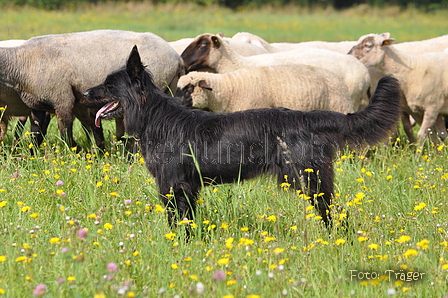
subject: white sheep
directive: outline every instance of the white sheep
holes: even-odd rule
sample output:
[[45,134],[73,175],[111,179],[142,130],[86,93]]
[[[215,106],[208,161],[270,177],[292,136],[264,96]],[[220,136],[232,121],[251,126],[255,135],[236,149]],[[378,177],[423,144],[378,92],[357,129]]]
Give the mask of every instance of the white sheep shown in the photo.
[[323,69],[305,65],[276,65],[274,66],[266,66],[242,68],[232,72],[221,74],[202,72],[191,72],[179,78],[177,96],[181,97],[184,103],[191,103],[192,107],[202,109],[207,108],[215,112],[226,113],[250,109],[280,107],[304,111],[315,110],[329,110],[344,113],[353,112],[353,108],[347,87],[340,78]]
[[311,41],[296,43],[289,43],[285,42],[275,43],[270,43],[258,36],[247,32],[239,32],[231,38],[234,39],[249,43],[263,48],[272,53],[295,50],[304,50],[316,48],[325,49],[334,51],[339,52],[343,54],[347,54],[350,49],[355,45],[356,45],[356,41],[326,42],[328,41]]
[[236,70],[242,67],[257,66],[266,66],[284,64],[304,64],[323,68],[331,71],[342,78],[348,87],[353,103],[355,110],[359,110],[363,105],[367,104],[367,93],[370,83],[370,79],[367,69],[358,61],[350,56],[327,50],[319,49],[304,51],[299,50],[260,55],[248,57],[244,57],[235,52],[228,44],[224,42],[220,36],[211,34],[202,34],[196,38],[185,50],[181,56],[184,60],[187,71],[191,71],[206,68],[210,68],[219,73],[225,73]]
[[[174,90],[177,86],[177,80],[183,70],[183,63],[180,57],[168,44],[165,40],[152,33],[137,33],[128,31],[110,30],[98,30],[94,31],[41,36],[29,39],[19,47],[0,48],[0,84],[14,88],[28,107],[38,110],[44,110],[56,113],[61,136],[68,141],[69,146],[76,146],[72,134],[72,126],[75,115],[84,126],[93,132],[97,144],[100,148],[104,148],[104,138],[101,128],[96,128],[94,124],[94,111],[87,109],[83,91],[102,82],[109,73],[125,65],[130,50],[136,44],[139,48],[143,62],[147,64],[154,77],[155,84],[164,92],[168,87]],[[124,128],[121,122],[117,122],[117,137],[123,134]]]
[[421,126],[417,135],[420,142],[426,139],[431,128],[438,127],[441,132],[441,138],[446,138],[446,130],[441,128],[444,127],[443,120],[440,114],[448,114],[448,72],[446,66],[448,63],[448,52],[431,52],[413,56],[397,49],[393,44],[395,40],[391,38],[389,33],[381,34],[370,34],[362,36],[359,40],[357,45],[349,53],[359,59],[362,63],[368,67],[375,67],[387,74],[392,74],[400,81],[401,87],[406,99],[406,102],[411,114]]

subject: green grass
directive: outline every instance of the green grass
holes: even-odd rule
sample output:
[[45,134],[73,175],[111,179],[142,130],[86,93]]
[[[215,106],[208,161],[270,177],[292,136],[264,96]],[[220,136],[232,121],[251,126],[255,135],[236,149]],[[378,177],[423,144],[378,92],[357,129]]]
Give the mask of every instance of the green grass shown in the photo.
[[426,14],[413,9],[402,11],[396,7],[381,9],[362,6],[340,12],[331,9],[310,11],[294,7],[280,8],[266,8],[259,10],[247,10],[233,11],[217,7],[202,7],[187,5],[152,5],[145,2],[141,3],[130,2],[125,4],[104,4],[87,8],[58,11],[44,11],[32,8],[3,8],[0,12],[0,39],[25,39],[39,35],[100,29],[104,28],[129,30],[141,32],[150,31],[159,35],[169,41],[187,37],[194,37],[205,32],[213,33],[222,32],[229,37],[238,32],[247,31],[261,36],[271,42],[280,42],[284,41],[295,42],[314,40],[340,41],[345,40],[356,40],[364,34],[388,32],[400,42],[425,39],[447,34],[446,11],[437,11]]
[[[140,156],[131,161],[120,154],[119,145],[112,145],[102,158],[86,152],[74,153],[59,140],[53,129],[38,156],[28,156],[29,135],[14,149],[9,135],[2,149],[2,163],[0,181],[0,236],[4,244],[0,250],[0,291],[4,297],[29,297],[38,284],[46,284],[46,297],[121,297],[117,292],[126,289],[126,297],[155,297],[162,291],[166,297],[233,297],[258,297],[353,297],[386,296],[386,291],[394,289],[397,297],[442,297],[447,291],[446,280],[448,267],[446,229],[448,207],[445,197],[448,175],[446,146],[429,146],[421,152],[401,141],[394,146],[381,146],[362,152],[341,152],[335,162],[336,196],[334,209],[335,228],[330,235],[316,217],[316,211],[309,208],[309,203],[285,185],[279,187],[271,177],[264,177],[235,184],[206,187],[200,193],[198,212],[190,241],[185,244],[182,228],[170,231],[166,223],[166,213],[160,209],[155,182],[147,172]],[[398,274],[413,270],[424,276],[423,280],[402,282]],[[352,231],[342,231],[338,223],[342,214],[348,214]],[[358,280],[358,272],[373,272],[383,277],[373,280]],[[108,272],[108,263],[118,264],[117,272]],[[77,235],[80,229],[88,229],[86,238],[82,239]],[[205,288],[203,294],[198,293],[201,283]],[[221,272],[223,280],[213,280]]]
[[[36,156],[29,156],[30,137],[27,133],[17,145],[9,133],[0,150],[0,240],[0,297],[31,297],[37,285],[46,284],[45,297],[282,297],[383,297],[394,291],[393,297],[442,297],[448,294],[447,187],[447,147],[426,145],[422,150],[417,150],[403,139],[394,146],[381,146],[360,152],[341,151],[335,162],[335,206],[332,210],[336,225],[330,236],[307,201],[285,186],[279,187],[272,177],[263,177],[235,184],[206,187],[201,192],[191,240],[185,244],[182,228],[170,230],[166,222],[166,212],[161,209],[154,178],[149,175],[140,156],[129,159],[123,155],[121,145],[114,141],[112,122],[106,122],[107,153],[98,156],[96,151],[75,153],[59,139],[54,118],[45,142]],[[229,12],[215,7],[199,13],[189,6],[153,6],[131,3],[120,7],[104,6],[81,10],[48,12],[27,8],[1,10],[0,39],[28,38],[36,35],[106,28],[152,31],[169,40],[194,36],[201,33],[223,31],[229,36],[239,31],[254,32],[272,41],[329,40],[351,40],[370,32],[390,31],[398,40],[416,40],[446,34],[445,12],[423,14],[413,10],[401,12],[394,9],[376,10],[369,16],[362,7],[338,13],[331,10],[307,12],[294,9]],[[85,135],[76,122],[75,138],[85,148],[90,148]],[[346,213],[352,230],[345,232],[340,229],[339,221]],[[358,272],[373,272],[382,278],[358,280]],[[401,281],[407,271],[414,271],[423,280]],[[81,229],[88,229],[86,237],[78,234]]]

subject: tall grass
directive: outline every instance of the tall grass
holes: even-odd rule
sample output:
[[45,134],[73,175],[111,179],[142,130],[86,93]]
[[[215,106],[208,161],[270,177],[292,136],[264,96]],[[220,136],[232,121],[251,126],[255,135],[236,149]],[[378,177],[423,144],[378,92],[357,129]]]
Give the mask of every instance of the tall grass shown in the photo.
[[[166,220],[166,212],[160,204],[154,179],[146,170],[141,156],[137,155],[130,159],[122,154],[122,145],[114,141],[112,122],[106,122],[107,152],[100,154],[96,151],[74,152],[59,139],[54,118],[45,142],[36,156],[29,155],[31,139],[27,132],[20,141],[14,140],[10,131],[0,150],[0,240],[0,297],[159,297],[385,297],[442,297],[448,294],[447,185],[447,147],[428,145],[418,150],[403,139],[390,146],[380,146],[359,152],[343,151],[335,161],[334,230],[329,232],[318,219],[316,210],[287,184],[278,185],[270,176],[233,184],[206,187],[200,192],[197,215],[193,223],[180,222],[180,227],[170,230]],[[152,6],[131,3],[120,7],[100,6],[83,10],[45,12],[29,8],[0,11],[2,39],[27,38],[35,35],[105,28],[153,31],[169,40],[193,36],[205,32],[223,32],[252,31],[274,41],[312,39],[338,40],[351,39],[368,32],[390,31],[398,38],[391,26],[409,40],[423,39],[441,34],[446,25],[438,14],[427,15],[412,11],[389,10],[362,12],[360,8],[339,14],[333,11],[270,10],[234,12],[211,8],[202,13],[188,6]],[[90,145],[77,122],[74,136],[87,150]],[[185,243],[183,225],[190,225],[192,232],[191,240]],[[349,231],[341,230],[339,222],[345,219],[349,222]]]

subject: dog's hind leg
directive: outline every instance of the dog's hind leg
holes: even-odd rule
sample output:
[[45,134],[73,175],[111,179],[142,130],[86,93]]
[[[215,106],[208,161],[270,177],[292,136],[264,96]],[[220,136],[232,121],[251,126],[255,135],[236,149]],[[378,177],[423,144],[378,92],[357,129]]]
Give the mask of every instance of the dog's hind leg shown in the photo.
[[327,228],[332,227],[330,209],[331,201],[333,194],[333,178],[334,176],[331,162],[320,162],[323,160],[313,160],[309,163],[301,164],[293,164],[283,169],[283,175],[279,177],[279,181],[284,180],[285,174],[287,177],[287,182],[291,184],[297,190],[303,191],[301,192],[310,197],[310,201],[315,208],[319,211],[321,217]]
[[182,182],[183,183],[178,183],[173,186],[165,185],[160,187],[160,194],[162,200],[164,204],[167,209],[168,215],[168,222],[171,227],[175,227],[177,221],[185,219],[189,220],[193,220],[195,211],[196,203],[196,199],[198,188],[194,187],[188,183]]

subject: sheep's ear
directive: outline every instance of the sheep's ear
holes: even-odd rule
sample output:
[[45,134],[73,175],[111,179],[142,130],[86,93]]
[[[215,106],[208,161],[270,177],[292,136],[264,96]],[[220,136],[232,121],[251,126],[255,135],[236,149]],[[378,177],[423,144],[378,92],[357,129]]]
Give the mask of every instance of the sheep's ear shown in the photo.
[[224,36],[223,32],[218,32],[220,33],[215,34],[221,37],[222,39]]
[[388,46],[394,44],[395,40],[396,39],[390,38],[383,40],[382,45],[383,46]]
[[126,70],[128,74],[131,79],[139,76],[144,69],[144,66],[142,65],[140,56],[136,45],[135,45],[132,50],[126,65]]
[[219,40],[218,36],[212,36],[211,39],[215,48],[219,48],[221,44],[220,39]]
[[384,39],[388,39],[390,37],[390,33],[389,32],[385,32],[385,33],[380,34]]
[[204,89],[206,89],[210,91],[212,91],[212,88],[208,86],[208,85],[205,80],[201,80],[198,82],[198,86]]

